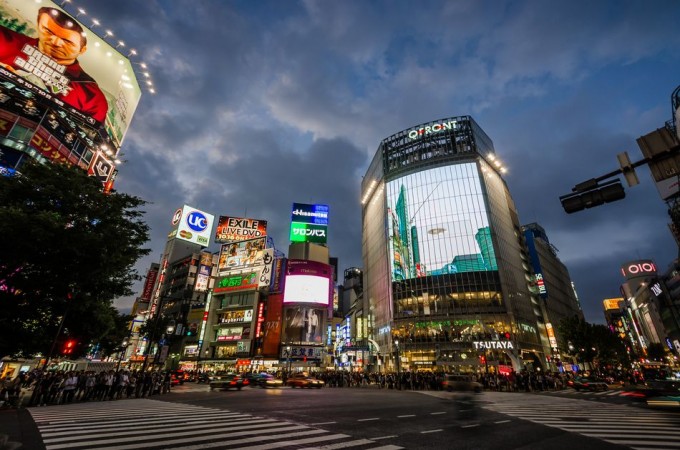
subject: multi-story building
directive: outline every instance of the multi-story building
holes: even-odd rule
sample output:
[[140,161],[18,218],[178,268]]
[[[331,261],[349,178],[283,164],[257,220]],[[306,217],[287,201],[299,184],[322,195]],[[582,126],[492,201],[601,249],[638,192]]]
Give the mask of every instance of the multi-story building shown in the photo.
[[535,283],[532,294],[538,297],[543,320],[538,324],[541,331],[546,330],[541,336],[546,352],[552,353],[551,362],[556,363],[551,365],[554,370],[562,356],[568,349],[560,348],[559,342],[563,342],[560,336],[559,326],[562,319],[577,317],[584,321],[584,315],[579,303],[567,268],[560,260],[557,255],[557,249],[551,244],[543,227],[536,223],[531,223],[522,227],[529,256],[534,274]]
[[[3,58],[0,65],[0,173],[12,173],[28,161],[44,163],[59,162],[77,167],[100,180],[106,189],[112,188],[117,169],[119,151],[141,95],[131,61],[77,19],[51,1],[27,2],[20,0],[0,0],[0,8],[3,12],[2,34],[11,45],[3,41]],[[44,45],[41,41],[55,35],[62,36],[63,40]],[[38,27],[35,19],[49,17],[45,24]],[[78,57],[75,61],[65,57],[75,51]],[[37,32],[40,27],[46,28],[44,33]],[[77,47],[64,50],[65,45]]]
[[364,310],[368,311],[369,337],[377,342],[381,355],[393,370],[431,369],[508,371],[534,366],[546,367],[547,362],[538,327],[542,319],[540,305],[528,286],[534,281],[515,206],[502,175],[502,165],[496,157],[492,141],[470,116],[461,116],[425,123],[392,135],[381,142],[362,183],[362,221],[364,274]]

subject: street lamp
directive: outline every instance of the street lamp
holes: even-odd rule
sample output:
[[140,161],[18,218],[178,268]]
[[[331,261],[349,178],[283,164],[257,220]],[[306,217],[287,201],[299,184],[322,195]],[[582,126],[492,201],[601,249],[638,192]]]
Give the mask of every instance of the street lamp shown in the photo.
[[120,368],[121,363],[125,356],[127,349],[128,345],[128,341],[124,340],[119,350],[119,357],[118,362],[116,368],[117,372]]
[[397,374],[401,373],[400,372],[400,362],[399,345],[399,341],[397,340],[395,340],[396,354],[396,364]]
[[291,369],[291,347],[289,346],[286,347],[287,355],[288,368],[287,370],[289,375],[290,375]]

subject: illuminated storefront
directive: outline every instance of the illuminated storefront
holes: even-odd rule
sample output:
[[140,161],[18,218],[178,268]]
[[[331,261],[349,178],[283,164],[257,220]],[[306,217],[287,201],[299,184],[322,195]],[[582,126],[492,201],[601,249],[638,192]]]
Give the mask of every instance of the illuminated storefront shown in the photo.
[[365,177],[362,188],[363,251],[365,278],[365,309],[373,312],[374,319],[367,335],[378,343],[381,353],[393,370],[499,371],[508,367],[518,370],[527,364],[544,366],[544,350],[538,337],[537,316],[532,303],[538,299],[529,291],[529,282],[532,278],[514,204],[502,178],[491,140],[469,116],[434,121],[405,130],[382,141]]

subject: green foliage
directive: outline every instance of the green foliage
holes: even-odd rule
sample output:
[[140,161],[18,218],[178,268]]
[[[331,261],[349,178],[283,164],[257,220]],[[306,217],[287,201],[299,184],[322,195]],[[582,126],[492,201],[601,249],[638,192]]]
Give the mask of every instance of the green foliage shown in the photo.
[[100,183],[80,170],[57,164],[44,165],[31,164],[22,167],[22,177],[0,177],[0,307],[4,313],[0,317],[0,355],[10,354],[31,355],[39,352],[47,355],[57,332],[61,318],[65,316],[62,332],[57,340],[57,350],[65,339],[77,339],[80,352],[86,350],[89,344],[102,341],[120,325],[120,314],[111,306],[114,298],[132,295],[131,286],[140,277],[133,269],[135,262],[150,251],[141,247],[148,241],[148,227],[142,220],[144,200],[115,192],[104,194]]
[[595,366],[612,365],[622,364],[627,365],[629,361],[625,343],[605,325],[588,323],[575,316],[575,317],[563,319],[558,326],[559,335],[561,339],[560,346],[580,361],[589,363]]

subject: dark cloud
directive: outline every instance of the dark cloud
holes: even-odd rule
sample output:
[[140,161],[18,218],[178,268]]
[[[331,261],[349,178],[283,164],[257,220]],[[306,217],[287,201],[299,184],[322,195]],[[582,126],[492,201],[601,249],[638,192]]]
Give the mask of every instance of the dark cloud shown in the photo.
[[[650,257],[663,269],[678,253],[667,227],[667,212],[645,168],[638,169],[641,185],[628,189],[626,200],[566,216],[558,199],[576,184],[617,169],[616,153],[627,151],[633,161],[642,158],[634,140],[670,120],[670,93],[678,85],[680,36],[676,31],[680,10],[673,0],[543,2],[539,0],[505,1],[343,1],[147,1],[121,0],[114,2],[78,0],[88,15],[103,22],[95,31],[109,29],[140,53],[133,62],[147,61],[157,95],[144,94],[122,149],[127,163],[122,166],[116,188],[149,200],[147,218],[152,228],[152,255],[137,265],[141,272],[161,255],[172,212],[184,203],[218,215],[246,215],[267,220],[278,247],[286,251],[291,202],[327,203],[331,206],[330,253],[340,257],[340,269],[361,265],[360,180],[382,138],[429,120],[471,114],[495,142],[497,154],[508,166],[507,182],[523,223],[540,222],[569,269],[589,321],[602,321],[601,299],[619,294],[621,262]],[[122,299],[118,305],[128,307],[133,299]]]

